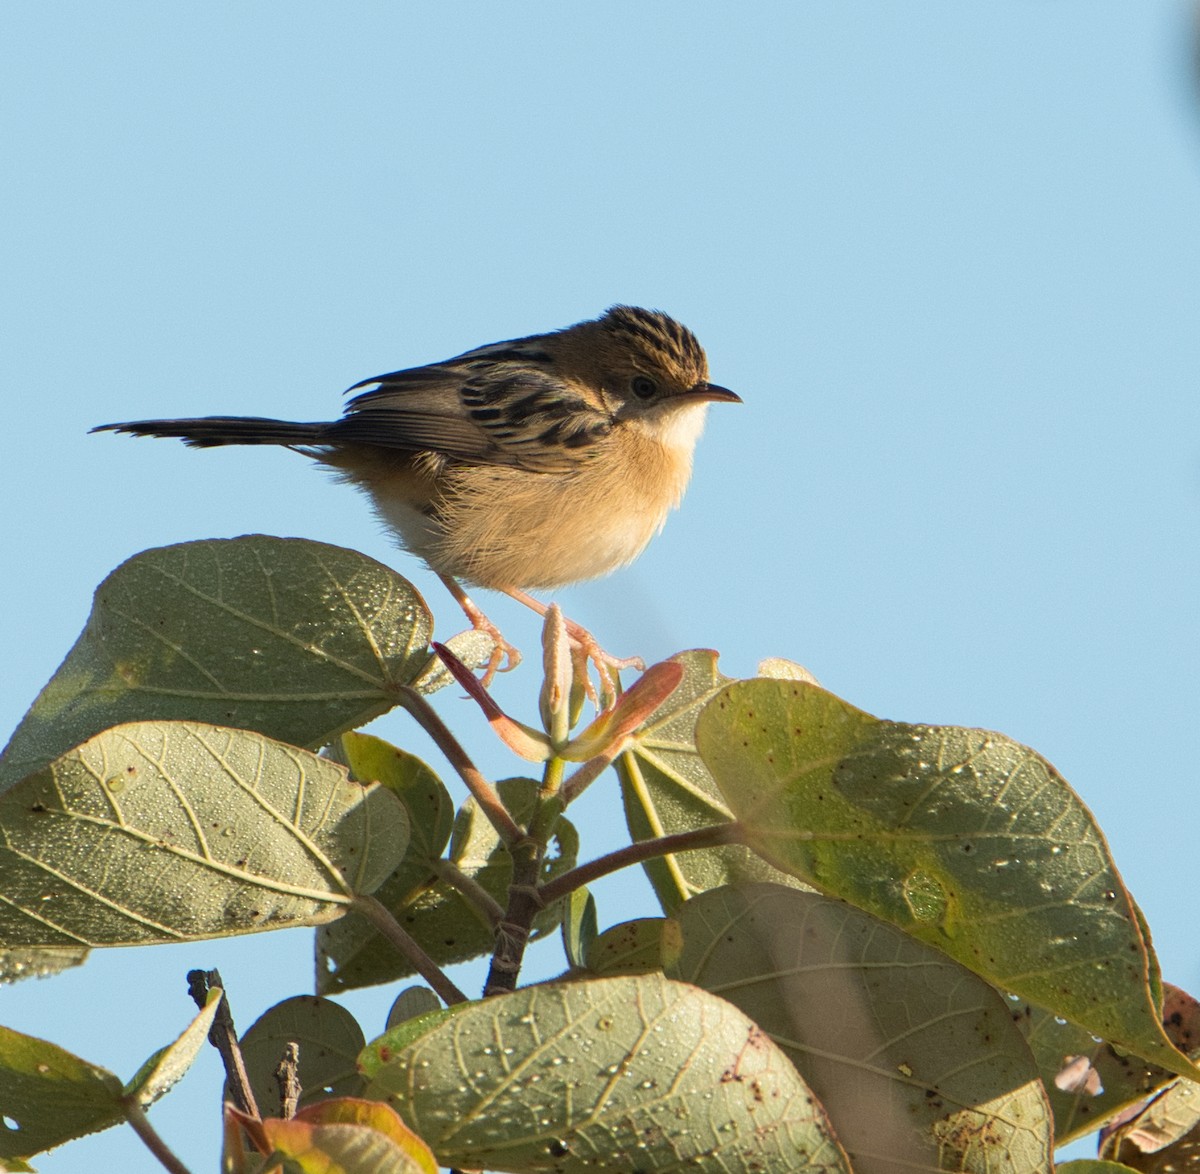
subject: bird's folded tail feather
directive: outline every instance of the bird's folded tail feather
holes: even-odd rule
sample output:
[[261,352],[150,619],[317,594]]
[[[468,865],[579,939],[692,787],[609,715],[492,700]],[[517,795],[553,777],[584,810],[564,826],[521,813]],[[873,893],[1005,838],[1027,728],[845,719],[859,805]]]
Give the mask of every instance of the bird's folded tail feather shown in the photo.
[[268,418],[214,416],[198,418],[148,420],[108,424],[91,429],[92,432],[111,431],[135,435],[181,439],[191,447],[206,447],[246,444],[309,445],[320,444],[326,436],[330,424],[293,422]]

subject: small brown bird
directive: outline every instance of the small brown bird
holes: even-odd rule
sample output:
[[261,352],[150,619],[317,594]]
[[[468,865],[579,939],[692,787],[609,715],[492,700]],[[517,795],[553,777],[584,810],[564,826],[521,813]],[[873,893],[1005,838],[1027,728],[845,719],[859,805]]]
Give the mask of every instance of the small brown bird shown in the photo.
[[[450,359],[361,381],[340,420],[307,424],[250,416],[133,421],[93,429],[181,439],[190,445],[278,444],[310,456],[368,494],[378,514],[405,548],[419,556],[447,583],[471,620],[498,641],[488,679],[506,654],[512,667],[518,656],[465,594],[456,579],[499,590],[544,611],[523,589],[556,587],[606,574],[636,558],[679,503],[691,474],[693,453],[711,401],[741,402],[737,394],[708,382],[707,356],[691,331],[661,312],[616,305],[600,317],[554,332],[487,345]],[[585,631],[572,625],[572,635],[591,656],[604,656]]]

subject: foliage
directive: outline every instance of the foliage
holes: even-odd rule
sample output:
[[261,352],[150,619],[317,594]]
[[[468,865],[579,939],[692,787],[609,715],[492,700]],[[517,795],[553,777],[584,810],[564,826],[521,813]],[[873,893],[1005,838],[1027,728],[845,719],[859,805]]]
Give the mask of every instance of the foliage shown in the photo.
[[[430,1173],[439,1163],[507,1171],[696,1170],[912,1174],[923,1171],[1049,1172],[1055,1146],[1106,1125],[1100,1160],[1060,1165],[1061,1174],[1184,1168],[1200,1137],[1200,1071],[1193,1064],[1200,1011],[1187,994],[1163,984],[1142,918],[1088,809],[1044,758],[998,733],[881,721],[823,690],[796,666],[774,660],[750,681],[724,679],[711,652],[689,651],[651,668],[581,728],[586,669],[555,608],[547,619],[539,727],[504,714],[469,673],[488,657],[476,637],[434,646],[428,608],[406,580],[362,555],[310,542],[254,536],[146,551],[103,582],[84,632],[0,756],[0,979],[78,965],[92,947],[221,937],[298,925],[316,926],[316,994],[283,1000],[227,1048],[226,1169]],[[145,1116],[221,1026],[221,992],[212,984],[195,1021],[127,1083],[51,1043],[0,1028],[0,1169],[23,1170],[38,1152],[126,1120],[169,1170],[183,1169]],[[497,733],[537,774],[493,783],[482,776],[425,697],[457,678]],[[632,842],[600,859],[581,859],[581,836],[563,812],[614,767]],[[405,750],[352,729],[399,705],[431,734],[470,793],[459,805],[437,772]],[[602,927],[588,882],[640,864],[662,907]],[[373,1041],[328,994],[417,974],[428,984],[399,992],[386,1033]],[[553,983],[517,985],[526,941],[562,930],[567,972]],[[467,999],[443,968],[491,955],[484,998]],[[279,1099],[276,1069],[294,1091]]]

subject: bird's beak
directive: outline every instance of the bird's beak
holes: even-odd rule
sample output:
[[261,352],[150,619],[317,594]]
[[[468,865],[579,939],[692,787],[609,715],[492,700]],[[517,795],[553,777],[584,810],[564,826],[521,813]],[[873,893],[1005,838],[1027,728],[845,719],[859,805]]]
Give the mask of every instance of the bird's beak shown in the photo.
[[720,386],[707,383],[701,383],[696,385],[684,394],[685,398],[697,402],[720,402],[739,403],[743,402],[740,396],[732,391]]

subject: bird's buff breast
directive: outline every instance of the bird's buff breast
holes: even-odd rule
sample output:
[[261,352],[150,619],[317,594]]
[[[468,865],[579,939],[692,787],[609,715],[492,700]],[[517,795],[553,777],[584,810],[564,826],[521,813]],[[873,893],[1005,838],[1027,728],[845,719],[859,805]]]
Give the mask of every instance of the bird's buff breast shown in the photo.
[[690,453],[677,455],[656,445],[639,460],[623,462],[618,470],[601,456],[568,473],[537,473],[502,466],[444,470],[439,477],[434,516],[416,511],[411,496],[387,492],[386,478],[362,485],[371,493],[379,516],[395,530],[403,545],[424,559],[433,570],[485,587],[545,589],[602,576],[634,560],[662,527],[670,510],[678,505],[690,474]]

